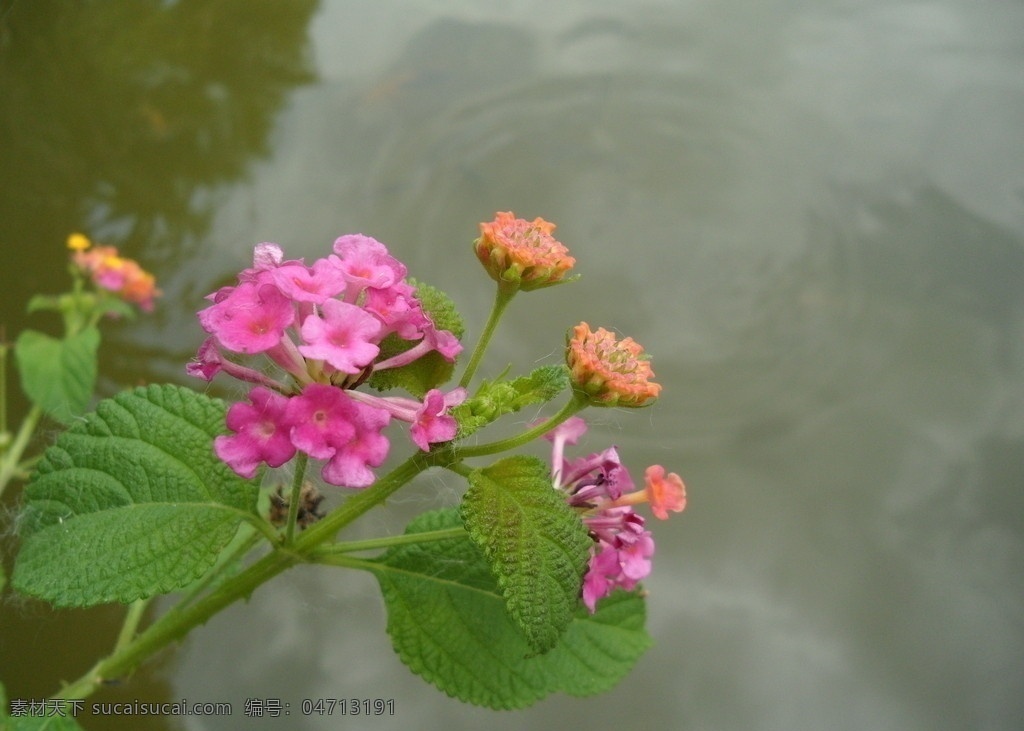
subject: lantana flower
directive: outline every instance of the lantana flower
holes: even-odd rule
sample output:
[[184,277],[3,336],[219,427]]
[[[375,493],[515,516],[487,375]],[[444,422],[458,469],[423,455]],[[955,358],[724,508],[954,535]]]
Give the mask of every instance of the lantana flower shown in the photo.
[[588,324],[584,322],[576,326],[567,339],[566,359],[574,389],[588,395],[591,405],[608,406],[640,407],[651,404],[660,393],[661,385],[650,381],[654,376],[649,359],[642,347],[631,338],[616,339],[614,333],[602,328],[592,333]]
[[[373,469],[385,460],[391,442],[381,433],[393,418],[410,424],[410,439],[425,452],[438,443],[454,439],[457,425],[448,411],[467,397],[464,389],[428,391],[422,402],[407,398],[374,396],[354,390],[377,370],[401,367],[433,351],[452,362],[463,347],[453,333],[437,328],[405,279],[406,267],[389,254],[385,245],[360,233],[338,237],[331,254],[308,265],[302,260],[286,260],[280,246],[265,241],[254,248],[253,266],[240,272],[237,283],[208,295],[211,304],[197,314],[201,325],[210,335],[187,368],[189,374],[209,381],[219,372],[255,385],[247,403],[233,405],[228,414],[228,426],[234,433],[216,438],[216,453],[239,474],[252,478],[261,464],[277,467],[300,451],[323,462],[322,475],[327,483],[362,488],[374,483]],[[386,359],[380,359],[382,341],[391,334],[414,345]]]
[[631,590],[650,573],[655,547],[653,536],[645,527],[645,519],[633,509],[637,505],[648,501],[656,517],[666,519],[669,511],[680,512],[686,507],[685,485],[676,473],[667,473],[661,465],[649,466],[645,473],[645,489],[637,490],[615,447],[574,460],[564,458],[564,445],[574,444],[586,430],[586,423],[580,417],[572,417],[544,436],[552,443],[552,471],[555,488],[563,492],[569,505],[578,511],[594,542],[582,588],[582,598],[591,613],[595,612],[597,602],[617,589]]
[[155,284],[155,277],[140,266],[135,260],[120,256],[116,246],[93,246],[89,238],[80,233],[73,233],[68,237],[67,246],[72,253],[72,260],[75,266],[87,275],[96,286],[104,290],[111,292],[124,301],[137,306],[145,312],[152,312],[155,298],[162,294]]
[[540,218],[529,221],[517,217],[511,212],[499,212],[493,221],[479,224],[481,235],[474,244],[475,253],[490,276],[498,282],[512,288],[527,291],[563,282],[575,263],[567,248],[552,235],[556,225]]

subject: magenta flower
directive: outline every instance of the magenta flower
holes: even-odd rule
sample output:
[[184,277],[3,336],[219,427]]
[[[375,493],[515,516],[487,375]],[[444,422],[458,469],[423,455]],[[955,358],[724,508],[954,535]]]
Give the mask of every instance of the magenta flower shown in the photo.
[[214,304],[198,313],[200,322],[205,330],[214,335],[223,347],[233,352],[250,354],[263,352],[277,345],[284,335],[284,330],[294,322],[295,313],[292,304],[277,288],[269,284],[258,284],[254,282],[245,282],[229,291],[221,289]]
[[415,340],[420,338],[426,329],[434,325],[423,311],[417,298],[413,287],[403,280],[397,282],[386,288],[367,288],[363,306],[381,318],[387,332],[395,332],[404,340]]
[[339,388],[321,384],[311,384],[305,388],[301,394],[289,400],[287,415],[289,423],[293,424],[290,435],[292,442],[296,448],[319,460],[334,457],[339,444],[344,444],[355,437],[358,412],[356,404]]
[[456,436],[458,425],[454,417],[448,414],[449,409],[460,404],[465,400],[467,393],[464,388],[458,388],[446,394],[436,389],[428,390],[421,408],[416,411],[414,424],[410,430],[411,440],[424,451],[429,451],[431,443],[438,443],[452,440]]
[[438,331],[431,322],[424,331],[421,340],[411,348],[374,365],[376,369],[398,368],[414,361],[432,351],[436,351],[451,362],[462,351],[462,345],[454,335],[447,331]]
[[306,357],[323,360],[339,371],[350,374],[360,373],[380,353],[380,347],[372,341],[378,340],[382,326],[380,320],[360,307],[330,298],[321,305],[322,317],[311,315],[302,323],[301,334],[307,344],[298,346],[299,352]]
[[[339,237],[334,243],[333,250],[337,256],[330,258],[340,269],[357,294],[365,288],[382,289],[390,287],[404,278],[407,272],[406,267],[388,253],[386,246],[375,239],[359,234],[350,234]],[[353,302],[354,298],[347,293],[346,301]]]
[[[649,575],[655,547],[652,535],[644,529],[644,519],[627,508],[608,508],[603,515],[583,520],[592,530],[596,525],[601,524],[600,534],[592,550],[591,558],[583,584],[583,600],[593,614],[598,600],[610,594],[617,588],[629,591],[635,589],[640,580]],[[607,529],[610,524],[617,524],[618,528],[612,532]]]
[[268,387],[280,391],[286,390],[284,385],[261,372],[228,359],[220,352],[215,336],[209,336],[198,349],[195,359],[186,365],[186,373],[210,382],[217,374],[222,372],[239,380]]
[[346,284],[342,271],[326,259],[318,259],[310,268],[299,262],[290,262],[283,264],[272,270],[273,281],[282,293],[296,302],[309,302],[319,304],[343,292]]
[[642,502],[650,502],[657,517],[667,517],[666,510],[681,510],[685,505],[685,493],[680,479],[673,473],[667,476],[659,465],[647,469],[645,490],[633,491],[634,484],[615,447],[575,460],[564,459],[564,444],[574,444],[587,428],[582,419],[573,417],[544,436],[553,443],[552,470],[555,487],[563,491],[570,506],[576,509],[595,542],[582,587],[582,599],[592,614],[599,600],[619,588],[630,591],[650,573],[655,546],[652,534],[645,529],[645,519],[636,513],[633,506]]
[[216,343],[216,338],[211,336],[204,340],[192,361],[186,365],[186,373],[192,376],[200,378],[206,381],[210,381],[222,370],[223,360]]
[[321,473],[324,480],[331,484],[355,488],[370,486],[375,480],[375,476],[370,468],[380,466],[386,457],[389,449],[389,440],[380,432],[389,424],[390,416],[387,411],[353,401],[357,414],[353,421],[354,433],[351,438],[343,442],[339,439],[336,445],[336,452],[324,466]]
[[611,594],[615,587],[613,580],[619,573],[618,551],[606,544],[592,551],[582,587],[582,598],[589,611],[594,614],[596,608],[596,604],[599,599]]
[[553,477],[556,485],[561,485],[561,476],[564,470],[564,448],[565,444],[575,445],[588,428],[585,421],[581,417],[573,416],[544,435],[545,439],[553,443],[551,464]]
[[[237,285],[222,288],[207,297],[211,304],[197,314],[209,336],[186,369],[189,374],[208,381],[221,373],[259,386],[251,391],[251,404],[237,404],[229,410],[228,425],[236,433],[217,439],[217,453],[238,473],[253,476],[261,463],[276,467],[299,451],[326,462],[321,473],[329,483],[362,488],[374,482],[373,470],[386,459],[390,442],[381,432],[393,416],[411,423],[410,437],[423,449],[455,437],[458,425],[448,411],[466,398],[464,390],[430,392],[422,403],[408,398],[371,396],[354,390],[377,368],[396,368],[435,350],[452,361],[462,347],[452,333],[436,328],[417,298],[415,288],[405,280],[406,269],[379,241],[357,233],[337,238],[333,254],[307,266],[303,260],[286,260],[279,245],[265,241],[255,248],[252,266],[239,273]],[[382,340],[392,334],[419,343],[388,359],[379,361]],[[264,368],[243,364],[236,355],[249,356],[260,354]]]
[[254,477],[260,464],[264,462],[273,467],[282,465],[294,456],[296,450],[290,439],[290,425],[285,416],[288,398],[262,387],[254,387],[249,394],[250,404],[242,402],[233,404],[227,411],[226,424],[236,434],[217,436],[214,441],[214,449],[219,458],[229,465],[236,473],[246,478]]
[[410,435],[412,441],[424,451],[429,451],[431,443],[449,441],[455,437],[458,425],[455,419],[448,413],[450,409],[462,403],[467,397],[466,389],[459,387],[447,393],[434,389],[428,391],[423,402],[401,397],[383,397],[357,391],[348,391],[351,398],[365,405],[385,411],[392,417],[412,424]]

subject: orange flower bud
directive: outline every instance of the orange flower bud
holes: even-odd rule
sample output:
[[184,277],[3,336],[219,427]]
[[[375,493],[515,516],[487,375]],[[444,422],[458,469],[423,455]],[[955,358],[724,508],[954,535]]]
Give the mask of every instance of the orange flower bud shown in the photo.
[[648,357],[643,352],[643,348],[631,338],[616,340],[613,333],[603,328],[591,333],[588,323],[582,323],[573,329],[568,340],[566,358],[575,389],[589,395],[592,405],[609,406],[640,407],[652,403],[660,392],[661,386],[649,380],[654,376]]
[[493,221],[480,224],[481,235],[473,245],[477,256],[491,277],[501,284],[511,285],[516,289],[527,291],[557,284],[566,281],[565,276],[575,263],[575,259],[569,255],[567,248],[552,236],[555,225],[538,217],[531,222],[515,217],[512,212],[499,212]]

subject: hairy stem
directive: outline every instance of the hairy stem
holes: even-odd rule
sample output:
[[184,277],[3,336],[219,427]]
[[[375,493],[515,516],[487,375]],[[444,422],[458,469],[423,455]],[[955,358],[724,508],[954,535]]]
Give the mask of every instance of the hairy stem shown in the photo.
[[587,406],[589,402],[588,397],[584,394],[574,391],[571,399],[564,405],[560,411],[549,419],[526,431],[513,437],[479,445],[462,447],[455,447],[454,452],[455,457],[459,459],[480,456],[484,456],[510,450],[523,445],[546,433],[571,417]]
[[237,600],[250,596],[260,585],[296,564],[309,560],[318,545],[331,538],[337,531],[380,503],[428,467],[447,463],[451,458],[450,454],[440,451],[435,453],[417,454],[377,481],[374,485],[350,498],[341,506],[296,539],[289,550],[275,550],[255,562],[237,575],[227,578],[208,593],[188,604],[181,602],[128,642],[97,663],[83,676],[61,689],[53,698],[68,700],[86,698],[106,679],[121,677],[131,672],[150,656],[175,641],[181,640],[191,630]]
[[499,284],[493,305],[487,322],[478,340],[466,369],[459,383],[461,387],[468,387],[479,365],[500,320],[509,303],[517,290],[504,288]]
[[285,545],[289,546],[293,545],[296,524],[301,500],[301,492],[308,462],[308,455],[301,451],[296,455],[295,464],[295,469],[290,497],[289,510],[286,527]]
[[24,419],[15,438],[7,451],[3,453],[0,463],[0,495],[9,482],[19,471],[19,462],[42,415],[43,411],[38,405],[33,405]]
[[314,558],[321,563],[332,563],[332,558],[339,554],[378,549],[408,544],[457,538],[467,535],[465,529],[461,527],[454,528],[362,540],[331,543],[315,553]]

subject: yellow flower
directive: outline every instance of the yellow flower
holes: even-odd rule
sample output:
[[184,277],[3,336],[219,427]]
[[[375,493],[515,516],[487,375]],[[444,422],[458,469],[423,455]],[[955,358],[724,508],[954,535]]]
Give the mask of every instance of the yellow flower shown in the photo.
[[87,249],[91,246],[91,242],[85,235],[76,232],[68,236],[67,243],[67,248],[73,251],[83,251]]

